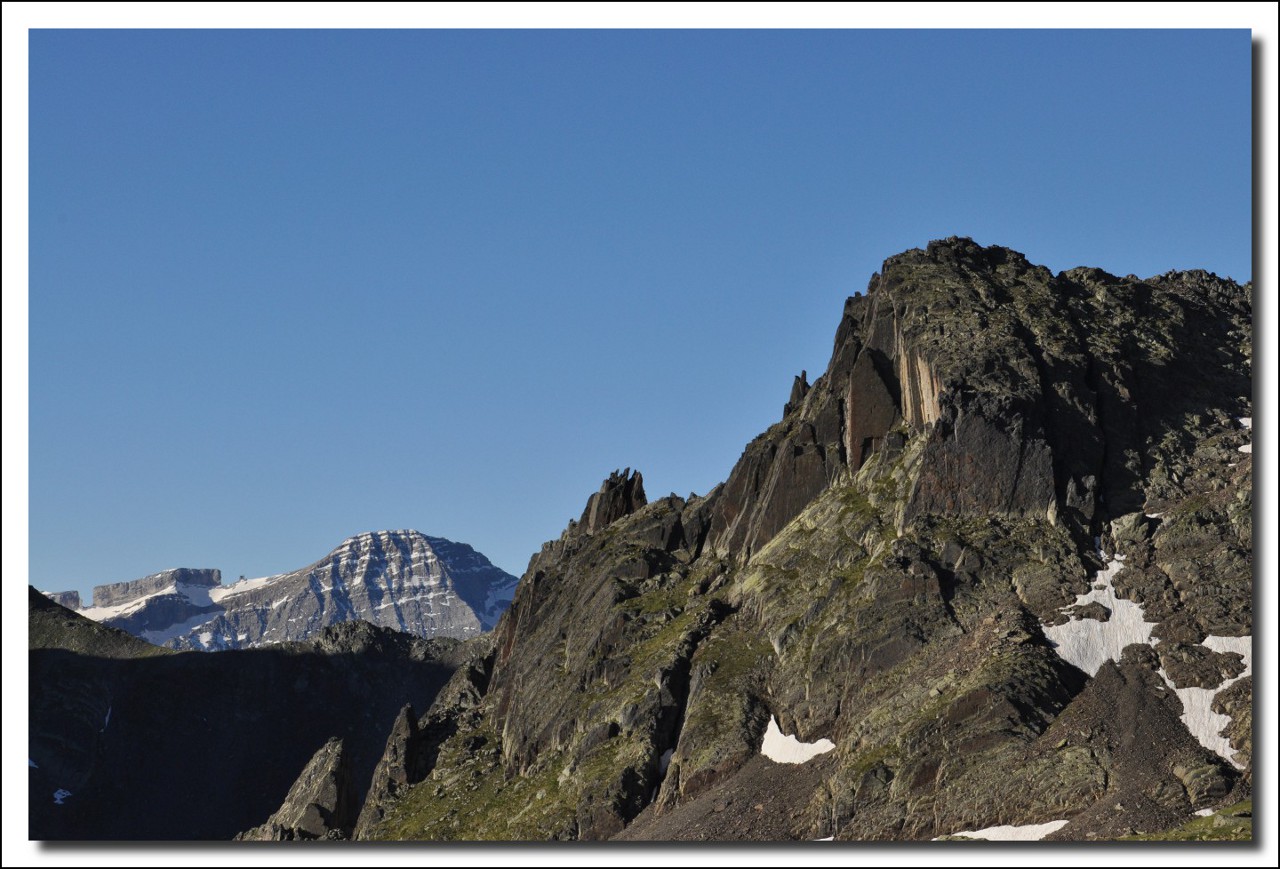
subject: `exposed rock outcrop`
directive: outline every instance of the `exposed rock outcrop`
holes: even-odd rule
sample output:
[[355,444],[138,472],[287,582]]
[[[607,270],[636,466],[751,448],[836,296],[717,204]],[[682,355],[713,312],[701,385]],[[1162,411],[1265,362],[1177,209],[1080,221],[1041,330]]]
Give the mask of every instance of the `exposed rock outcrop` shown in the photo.
[[643,480],[639,471],[633,472],[628,468],[620,473],[616,471],[603,483],[600,491],[590,497],[584,510],[579,524],[588,533],[593,533],[634,512],[647,503],[643,486]]
[[302,771],[279,809],[263,824],[237,835],[237,839],[252,841],[268,841],[349,838],[355,823],[359,805],[350,767],[341,739],[333,738],[320,748]]
[[353,838],[366,838],[368,834],[385,816],[387,808],[399,797],[408,785],[421,780],[421,771],[414,768],[418,766],[415,755],[420,739],[419,727],[411,705],[406,705],[397,716],[382,756],[375,768],[368,792],[353,831]]
[[95,586],[93,590],[93,608],[108,608],[131,602],[137,599],[169,590],[178,585],[200,588],[211,588],[221,584],[221,571],[214,569],[173,568],[132,581]]
[[69,591],[65,592],[41,592],[56,603],[69,609],[76,610],[81,608],[81,599],[78,591]]

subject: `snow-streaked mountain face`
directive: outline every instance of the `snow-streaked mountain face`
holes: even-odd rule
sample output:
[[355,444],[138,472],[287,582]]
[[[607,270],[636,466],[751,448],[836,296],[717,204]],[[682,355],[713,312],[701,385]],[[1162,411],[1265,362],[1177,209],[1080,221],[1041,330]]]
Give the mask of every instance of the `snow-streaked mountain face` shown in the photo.
[[153,643],[181,649],[222,650],[310,638],[327,625],[360,619],[419,636],[464,638],[489,630],[509,605],[518,581],[467,545],[406,530],[363,533],[347,539],[325,558],[297,571],[222,585],[218,571],[169,570],[133,582],[95,588],[94,606],[78,610],[82,615],[127,631]]

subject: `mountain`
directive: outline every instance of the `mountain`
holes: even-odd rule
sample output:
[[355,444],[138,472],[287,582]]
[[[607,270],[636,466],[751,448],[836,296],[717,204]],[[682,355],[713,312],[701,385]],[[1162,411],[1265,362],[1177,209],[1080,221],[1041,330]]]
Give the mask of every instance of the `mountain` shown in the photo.
[[1252,288],[1197,270],[1140,278],[1081,267],[1056,274],[1011,250],[952,237],[887,259],[864,293],[846,300],[826,372],[796,377],[780,421],[749,443],[724,483],[703,496],[649,498],[639,471],[613,472],[563,533],[533,556],[508,608],[481,558],[455,558],[443,542],[402,531],[356,537],[304,571],[223,587],[215,571],[171,571],[95,594],[94,603],[140,628],[144,613],[203,620],[194,646],[256,641],[340,614],[381,613],[400,628],[424,623],[407,602],[420,601],[438,624],[468,606],[468,640],[423,639],[360,621],[322,627],[310,640],[208,655],[161,648],[75,614],[32,590],[29,629],[31,833],[33,838],[868,840],[975,838],[1068,840],[1250,838],[1252,834]]
[[76,593],[47,593],[53,600],[73,606],[82,615],[155,643],[181,649],[222,650],[309,639],[327,626],[357,619],[419,636],[465,638],[491,629],[510,601],[517,581],[467,545],[407,530],[366,533],[349,538],[324,558],[300,570],[265,578],[245,579],[224,587],[219,570],[171,569],[134,581],[94,587],[92,607],[80,608]]
[[[385,736],[408,703],[424,709],[467,654],[466,647],[451,639],[423,639],[359,621],[327,626],[311,640],[211,655],[165,649],[72,613],[33,589],[29,591],[29,837],[44,840],[228,839],[270,819],[317,751],[337,742],[344,760],[339,804],[360,806],[384,746]],[[315,820],[292,816],[286,833],[297,838],[318,834]],[[322,819],[349,834],[355,817]]]
[[952,237],[887,259],[864,293],[846,300],[828,368],[814,383],[797,376],[781,420],[749,444],[725,482],[704,496],[647,498],[639,472],[614,473],[561,536],[535,554],[506,613],[423,716],[394,726],[357,825],[357,837],[392,839],[928,839],[956,836],[1077,840],[1172,835],[1213,811],[1239,836],[1252,792],[1252,618],[1251,287],[1198,270],[1123,278],[1089,267],[1054,273],[1011,250]]

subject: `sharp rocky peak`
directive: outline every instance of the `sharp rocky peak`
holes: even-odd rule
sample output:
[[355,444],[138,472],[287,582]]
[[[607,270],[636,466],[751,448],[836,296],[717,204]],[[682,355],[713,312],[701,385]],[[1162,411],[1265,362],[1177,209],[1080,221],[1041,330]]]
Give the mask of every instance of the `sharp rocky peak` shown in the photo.
[[114,608],[89,610],[84,613],[149,641],[184,649],[219,650],[314,638],[327,626],[361,620],[421,637],[467,637],[492,628],[510,600],[517,581],[467,544],[429,536],[412,529],[369,531],[349,537],[323,557],[296,571],[221,585],[219,571],[169,570],[134,582],[96,588],[94,597],[112,602]]
[[641,473],[627,468],[620,472],[615,470],[604,482],[598,492],[590,496],[579,524],[588,533],[593,533],[634,512],[647,504]]

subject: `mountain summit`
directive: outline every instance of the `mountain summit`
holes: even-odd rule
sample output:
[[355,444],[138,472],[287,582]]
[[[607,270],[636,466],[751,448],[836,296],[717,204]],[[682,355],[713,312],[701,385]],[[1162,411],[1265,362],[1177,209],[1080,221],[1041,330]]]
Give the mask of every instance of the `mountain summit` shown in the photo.
[[386,758],[420,757],[357,834],[378,838],[929,839],[937,837],[1102,839],[1169,829],[1251,796],[1251,288],[1199,270],[1123,279],[1089,267],[1054,273],[1009,249],[952,237],[889,258],[863,294],[846,300],[826,373],[796,378],[781,421],[749,443],[727,480],[704,497],[635,499],[615,474],[563,534],[536,554],[485,650],[417,724],[393,733]]
[[[419,636],[465,638],[490,629],[510,602],[517,579],[501,570],[469,546],[409,530],[364,533],[348,538],[323,559],[293,572],[222,585],[220,570],[170,569],[135,581],[95,587],[92,606],[76,610],[82,615],[155,643],[181,649],[222,650],[313,638],[326,626],[359,619]],[[48,595],[55,600],[72,600],[66,593]]]

